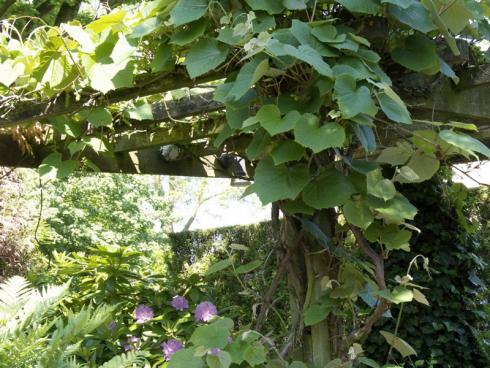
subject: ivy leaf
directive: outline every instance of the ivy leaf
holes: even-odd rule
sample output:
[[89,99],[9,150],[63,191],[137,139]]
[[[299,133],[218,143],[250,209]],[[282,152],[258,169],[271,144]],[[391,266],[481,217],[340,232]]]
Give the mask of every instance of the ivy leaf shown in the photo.
[[419,2],[415,2],[407,8],[403,8],[398,6],[389,6],[389,13],[399,21],[404,24],[408,25],[410,27],[423,33],[427,33],[437,28],[433,22],[430,14],[428,10]]
[[297,111],[293,110],[288,112],[282,119],[281,114],[279,109],[276,105],[268,104],[262,106],[260,110],[257,112],[256,117],[262,127],[272,136],[292,130],[297,124],[297,123],[301,118],[301,114]]
[[80,117],[85,120],[86,120],[95,127],[109,126],[112,125],[112,115],[108,109],[100,107],[89,110],[86,110],[79,113]]
[[478,159],[478,157],[475,152],[481,153],[490,159],[490,149],[484,145],[484,144],[468,135],[461,133],[457,133],[451,130],[443,130],[439,132],[439,138],[448,143],[474,156]]
[[399,123],[407,124],[411,124],[412,120],[409,112],[405,104],[397,94],[387,85],[383,83],[383,92],[376,94],[377,99],[381,108],[388,118]]
[[311,326],[316,324],[324,320],[328,315],[328,314],[332,312],[332,305],[326,304],[313,304],[305,311],[304,316],[304,326]]
[[260,161],[255,172],[255,178],[254,189],[263,204],[269,203],[284,199],[295,199],[298,195],[308,183],[310,177],[308,167],[302,164],[292,166],[278,165],[274,165],[273,159],[269,157]]
[[290,10],[302,10],[306,9],[307,5],[306,4],[306,0],[283,0],[282,2],[285,7]]
[[193,349],[183,349],[174,353],[171,358],[168,364],[168,368],[204,368],[205,366],[204,361],[199,357],[195,355]]
[[435,43],[431,39],[419,34],[414,34],[406,38],[403,45],[394,49],[391,53],[392,59],[396,62],[407,68],[418,72],[422,72],[430,75],[435,74],[439,71],[439,58],[436,52],[436,48]]
[[331,168],[322,173],[322,174],[307,185],[303,192],[303,199],[306,204],[316,209],[331,208],[342,205],[356,192],[355,188],[351,181],[344,175],[335,169]]
[[425,181],[430,179],[439,169],[440,165],[439,161],[434,154],[427,154],[419,150],[414,153],[409,161],[406,166],[412,170],[417,176],[414,180],[407,179],[404,175],[396,175],[394,178],[395,181],[399,181],[401,183],[417,183]]
[[347,200],[343,207],[343,213],[347,221],[352,224],[363,229],[365,229],[374,221],[374,217],[370,209],[363,200],[359,200],[355,201],[351,200]]
[[170,13],[171,20],[172,20],[175,26],[178,26],[192,22],[203,17],[206,12],[208,8],[208,2],[205,0],[179,0]]
[[225,61],[230,49],[228,46],[214,39],[203,39],[193,46],[188,54],[187,53],[185,64],[190,77],[195,78],[215,68]]
[[227,97],[235,101],[240,99],[244,95],[245,95],[250,88],[265,75],[269,68],[269,63],[267,58],[263,59],[257,58],[253,60],[242,66],[232,87]]
[[291,161],[295,161],[300,159],[304,156],[305,152],[304,148],[300,145],[294,141],[288,140],[280,143],[277,147],[272,150],[271,155],[273,159],[275,165],[279,165]]
[[405,358],[408,356],[413,355],[417,355],[416,351],[405,341],[389,332],[385,331],[380,331],[380,332],[384,338],[385,338],[389,345],[390,345],[394,348]]
[[362,113],[374,117],[378,110],[371,96],[370,90],[366,86],[362,86],[358,89],[356,89],[356,81],[354,77],[346,74],[342,74],[336,78],[334,89],[334,97],[337,101],[343,117],[348,119]]
[[203,18],[191,23],[184,25],[182,29],[178,30],[171,35],[170,42],[171,44],[175,44],[181,46],[183,46],[192,42],[202,35],[206,29],[208,23],[206,19]]
[[190,340],[194,345],[199,346],[203,346],[206,348],[217,348],[221,349],[225,347],[228,343],[228,338],[232,329],[234,324],[232,320],[228,318],[220,318],[207,325],[203,325],[196,328],[190,338]]
[[351,12],[356,13],[374,14],[378,13],[381,9],[380,4],[379,6],[379,1],[375,0],[337,0],[338,4],[339,3]]
[[277,14],[281,13],[284,9],[284,7],[279,0],[245,0],[248,5],[253,9],[251,10],[261,10],[265,11],[270,14]]
[[310,148],[316,153],[320,152],[327,148],[334,147],[342,147],[346,137],[344,128],[337,123],[327,123],[319,127],[319,118],[313,114],[308,113],[303,115],[302,119],[297,123],[294,129],[295,141],[299,143],[305,147]]

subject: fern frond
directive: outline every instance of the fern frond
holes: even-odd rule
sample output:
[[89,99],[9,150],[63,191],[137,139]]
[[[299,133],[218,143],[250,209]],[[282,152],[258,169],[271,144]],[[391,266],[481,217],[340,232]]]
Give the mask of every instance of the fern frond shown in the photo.
[[140,367],[144,367],[146,361],[145,356],[147,355],[143,352],[128,352],[114,357],[110,360],[99,367],[100,368],[125,368]]
[[18,312],[28,300],[33,291],[28,282],[23,277],[15,276],[8,279],[1,284],[0,285],[0,326],[5,323],[18,313]]

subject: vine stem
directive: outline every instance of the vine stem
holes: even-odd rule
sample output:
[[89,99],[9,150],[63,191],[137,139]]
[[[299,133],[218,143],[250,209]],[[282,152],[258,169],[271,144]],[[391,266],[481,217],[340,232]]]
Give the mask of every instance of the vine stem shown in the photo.
[[386,364],[388,364],[390,360],[391,353],[393,349],[393,344],[397,336],[401,320],[401,316],[402,316],[405,303],[402,303],[400,309],[397,319],[396,325],[395,327],[394,336],[391,342],[389,343],[390,347],[388,351],[387,357],[386,360]]

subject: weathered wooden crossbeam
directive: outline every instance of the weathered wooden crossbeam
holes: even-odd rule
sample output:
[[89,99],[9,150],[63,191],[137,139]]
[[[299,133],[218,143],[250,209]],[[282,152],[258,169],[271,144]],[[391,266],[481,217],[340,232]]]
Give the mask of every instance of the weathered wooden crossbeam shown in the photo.
[[[113,141],[114,157],[99,157],[93,154],[87,154],[103,171],[110,172],[195,176],[210,176],[223,177],[229,175],[215,163],[213,156],[217,151],[202,143],[192,143],[207,141],[219,132],[223,124],[221,119],[204,119],[179,122],[175,120],[204,114],[224,108],[221,104],[210,100],[211,93],[200,96],[191,96],[180,101],[154,104],[153,109],[155,120],[139,122],[128,130],[118,132]],[[417,119],[424,119],[436,121],[462,121],[474,123],[480,130],[473,135],[490,146],[490,64],[476,69],[466,70],[461,76],[461,83],[456,86],[450,81],[445,79],[434,85],[429,94],[422,97],[405,92],[401,92],[402,97],[408,104],[413,117]],[[49,151],[48,147],[34,147],[35,157],[23,156],[18,147],[9,135],[0,135],[0,166],[37,167]],[[192,154],[173,161],[164,160],[159,149],[162,145],[176,144]],[[422,127],[418,124],[406,127],[415,130]],[[386,135],[390,135],[388,130]]]

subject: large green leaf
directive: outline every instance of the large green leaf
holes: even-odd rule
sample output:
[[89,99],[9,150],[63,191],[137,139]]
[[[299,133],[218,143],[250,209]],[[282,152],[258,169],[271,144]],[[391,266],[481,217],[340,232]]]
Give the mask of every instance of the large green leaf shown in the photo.
[[279,165],[291,161],[295,161],[300,159],[304,156],[305,152],[304,148],[300,145],[294,141],[290,140],[287,140],[282,142],[276,147],[272,150],[271,155],[274,161],[275,165]]
[[145,36],[151,33],[157,29],[161,24],[161,20],[156,17],[152,17],[145,20],[134,27],[132,33],[128,35],[128,38],[132,39],[133,38],[140,38]]
[[287,132],[293,129],[297,124],[301,117],[300,113],[294,110],[290,111],[282,118],[279,108],[276,105],[268,104],[262,106],[260,110],[257,113],[256,117],[262,127],[267,130],[270,135],[273,136],[278,134]]
[[414,3],[407,8],[403,8],[398,6],[389,6],[389,13],[399,21],[423,33],[426,33],[436,29],[429,12],[421,3],[417,2],[412,2]]
[[356,79],[350,75],[342,74],[336,78],[334,89],[334,97],[337,101],[343,117],[348,119],[362,113],[371,116],[375,116],[378,110],[371,96],[370,90],[366,86],[362,86],[358,89],[356,89]]
[[423,72],[427,74],[436,74],[439,70],[439,58],[436,52],[436,47],[434,41],[420,34],[414,34],[406,38],[403,45],[394,49],[391,54],[393,60],[398,63],[407,68],[419,72]]
[[394,180],[398,181],[402,183],[417,183],[425,181],[430,179],[439,169],[440,165],[439,161],[434,154],[427,154],[419,150],[413,154],[410,160],[407,164],[406,167],[410,168],[416,175],[415,179],[408,178],[401,173],[395,176]]
[[274,165],[273,159],[269,157],[260,161],[255,172],[255,178],[254,189],[263,204],[270,203],[278,200],[287,199],[295,199],[307,184],[310,176],[308,166],[301,164],[293,166],[278,165]]
[[231,365],[232,361],[231,355],[228,352],[224,351],[219,351],[216,355],[212,354],[208,354],[206,357],[206,361],[207,363],[209,368],[227,368]]
[[331,168],[322,173],[320,176],[307,185],[303,192],[303,199],[306,204],[316,209],[331,208],[342,205],[356,192],[355,188],[350,179],[334,168]]
[[263,345],[260,342],[256,341],[249,345],[245,350],[243,354],[244,360],[252,367],[263,364],[266,360],[267,351]]
[[208,6],[208,1],[204,0],[179,0],[170,13],[171,19],[176,26],[182,25],[196,20],[202,17],[206,13]]
[[406,163],[409,159],[413,153],[413,150],[409,143],[401,142],[403,143],[397,143],[397,146],[393,147],[389,147],[383,150],[378,157],[376,161],[382,163],[387,163],[393,166],[402,165]]
[[405,341],[389,332],[385,331],[380,331],[380,332],[384,338],[385,338],[389,345],[390,345],[394,348],[405,358],[408,356],[413,355],[417,355],[416,351]]
[[325,62],[319,52],[314,49],[308,45],[301,45],[297,48],[293,46],[289,45],[285,45],[284,48],[285,53],[312,66],[319,74],[333,79],[333,74],[332,70],[329,65]]
[[214,348],[224,348],[228,343],[228,338],[230,334],[233,327],[233,321],[228,318],[220,318],[209,324],[197,327],[191,336],[190,340],[194,345],[198,346],[202,346],[209,349]]
[[247,148],[246,153],[248,158],[253,161],[264,156],[268,154],[268,152],[271,147],[271,138],[269,134],[263,129],[258,129],[255,133],[252,140],[249,144]]
[[305,326],[311,326],[316,324],[324,320],[332,310],[332,305],[326,304],[313,304],[305,311],[304,316],[304,322]]
[[208,23],[206,19],[203,18],[191,23],[185,25],[180,29],[173,33],[170,39],[170,43],[178,45],[183,46],[192,42],[202,35],[204,32]]
[[171,358],[168,364],[168,368],[204,368],[205,366],[203,359],[195,355],[194,349],[183,349],[174,353]]
[[316,153],[320,152],[327,148],[336,147],[342,147],[346,137],[344,128],[337,123],[332,122],[326,123],[319,127],[319,118],[315,115],[307,113],[298,121],[294,129],[295,141],[299,143],[305,147],[310,148]]
[[439,138],[448,143],[455,146],[468,153],[477,157],[475,152],[481,153],[490,159],[490,149],[482,143],[474,138],[470,136],[463,133],[457,133],[451,130],[443,130],[439,132]]
[[79,162],[74,160],[62,160],[61,154],[54,152],[44,158],[38,169],[38,172],[41,178],[46,181],[54,179],[62,179],[68,176],[76,170],[79,166]]
[[190,77],[194,78],[206,73],[215,68],[225,61],[230,49],[228,46],[214,39],[203,39],[194,45],[186,57],[185,64]]
[[256,260],[237,267],[235,271],[239,274],[248,273],[258,268],[262,265],[263,262],[260,260]]
[[151,63],[151,67],[153,72],[158,72],[171,71],[174,67],[174,57],[172,53],[172,48],[168,44],[162,43],[155,52],[154,57]]
[[233,263],[231,258],[226,258],[228,259],[221,260],[213,264],[206,270],[205,275],[207,276],[223,270],[231,266],[232,264]]
[[372,195],[378,198],[381,198],[386,201],[392,199],[396,193],[396,189],[392,181],[388,179],[383,178],[380,169],[376,169],[369,172],[366,177],[367,179],[367,192]]
[[348,222],[363,229],[365,229],[374,221],[374,217],[370,209],[363,200],[347,200],[343,207],[343,213],[345,217]]
[[397,94],[387,85],[383,83],[383,92],[376,94],[379,104],[381,108],[388,118],[399,123],[410,124],[412,123],[412,118],[411,120],[410,114],[405,104]]
[[101,16],[100,18],[88,24],[86,28],[91,31],[96,33],[100,33],[109,28],[121,25],[126,14],[126,11],[122,10],[118,11],[112,12],[106,15]]
[[281,13],[284,9],[284,5],[282,4],[280,0],[245,0],[248,5],[254,10],[262,10],[267,12],[270,14],[277,14]]
[[251,87],[265,75],[269,68],[269,63],[267,58],[256,58],[243,65],[238,74],[228,95],[229,98],[236,101],[243,97]]
[[79,113],[81,118],[86,120],[95,127],[110,126],[112,123],[112,116],[109,110],[105,108],[99,107],[90,110],[86,110]]
[[[463,30],[469,23],[473,16],[470,11],[466,8],[464,0],[454,0],[448,5],[443,2],[441,7],[444,8],[444,12],[441,13],[441,17],[445,24],[454,35],[460,34]],[[437,1],[440,3],[441,1]]]
[[282,0],[283,5],[288,9],[291,10],[302,10],[306,9],[307,6],[306,1],[308,0]]
[[380,217],[384,218],[387,222],[396,224],[400,224],[405,222],[405,220],[413,220],[417,212],[417,208],[412,205],[408,200],[408,199],[398,192],[393,199],[385,202],[382,200],[376,202],[378,203],[370,203],[371,207],[374,207],[378,213]]
[[374,14],[378,13],[381,9],[380,5],[378,0],[338,0],[336,1],[342,5],[350,11],[356,13]]

